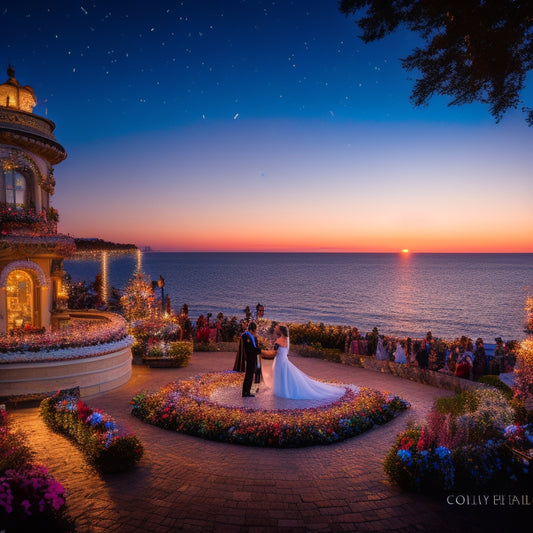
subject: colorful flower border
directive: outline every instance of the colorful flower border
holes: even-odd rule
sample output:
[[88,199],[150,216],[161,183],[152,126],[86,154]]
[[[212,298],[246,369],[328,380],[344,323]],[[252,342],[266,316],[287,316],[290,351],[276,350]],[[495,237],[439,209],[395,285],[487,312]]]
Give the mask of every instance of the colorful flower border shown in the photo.
[[171,383],[154,392],[141,392],[132,399],[132,414],[144,421],[162,428],[185,433],[216,441],[255,446],[285,448],[335,443],[357,435],[371,428],[376,424],[381,425],[391,420],[404,410],[410,407],[409,403],[394,395],[389,395],[373,389],[361,388],[357,393],[349,388],[339,400],[321,407],[298,409],[264,410],[220,405],[210,400],[210,396],[216,389],[224,387],[242,387],[242,373],[228,371],[202,374],[183,381]]
[[[133,342],[133,338],[129,337],[127,324],[124,318],[114,313],[103,314],[101,319],[91,319],[91,315],[87,314],[87,320],[79,320],[75,323],[65,328],[51,332],[47,331],[41,334],[25,333],[21,335],[0,335],[0,363],[23,362],[33,362],[42,361],[45,357],[53,360],[57,358],[64,359],[76,358],[83,354],[83,350],[78,354],[74,354],[73,350],[88,347],[98,347],[112,343],[118,343],[122,342],[130,346]],[[108,347],[107,351],[111,351]]]
[[143,455],[144,450],[142,445],[134,434],[121,434],[118,426],[113,418],[104,411],[91,408],[80,400],[79,388],[63,391],[59,391],[54,395],[44,399],[40,405],[40,414],[45,423],[53,430],[66,435],[78,444],[90,463],[99,471],[105,473],[121,472],[133,468]]

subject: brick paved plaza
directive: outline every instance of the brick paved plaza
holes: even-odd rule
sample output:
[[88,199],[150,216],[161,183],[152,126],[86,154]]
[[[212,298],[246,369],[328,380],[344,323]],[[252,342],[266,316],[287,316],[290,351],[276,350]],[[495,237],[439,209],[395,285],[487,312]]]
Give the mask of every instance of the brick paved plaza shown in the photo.
[[115,418],[119,426],[136,434],[145,447],[145,455],[137,467],[126,473],[102,476],[87,465],[77,448],[64,438],[50,431],[39,418],[38,407],[20,406],[12,410],[13,420],[27,435],[38,461],[44,463],[68,491],[68,512],[75,522],[78,533],[123,532],[164,533],[177,531],[196,532],[246,532],[363,531],[416,532],[467,531],[471,533],[497,531],[520,514],[531,520],[533,508],[461,506],[405,492],[390,484],[382,469],[382,463],[397,434],[404,429],[409,419],[423,419],[436,397],[452,393],[389,375],[314,359],[291,356],[296,365],[312,376],[362,385],[397,394],[410,402],[413,407],[390,423],[338,444],[297,449],[264,449],[212,442],[150,426],[131,416],[130,399],[140,390],[153,390],[166,383],[202,372],[232,368],[234,353],[194,353],[190,366],[180,369],[152,369],[138,365],[134,365],[132,380],[121,388],[99,396],[84,399],[90,406],[105,410]]

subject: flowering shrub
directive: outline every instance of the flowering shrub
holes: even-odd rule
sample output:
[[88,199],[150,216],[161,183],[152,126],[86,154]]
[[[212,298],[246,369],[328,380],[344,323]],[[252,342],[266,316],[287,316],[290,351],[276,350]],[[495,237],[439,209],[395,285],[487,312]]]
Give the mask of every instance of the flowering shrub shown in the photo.
[[304,409],[286,409],[274,411],[224,406],[215,403],[208,398],[219,387],[242,387],[242,374],[235,372],[222,372],[202,374],[190,379],[167,385],[153,393],[141,392],[132,399],[132,414],[149,423],[167,429],[191,434],[212,440],[257,446],[274,447],[296,447],[337,442],[362,433],[376,424],[383,424],[408,407],[408,403],[394,396],[387,396],[378,391],[364,388],[357,393],[350,389],[337,401],[326,406]]
[[483,444],[463,446],[455,449],[452,455],[456,478],[456,486],[464,490],[501,490],[507,487],[511,489],[517,481],[524,482],[528,472],[514,457],[510,449],[504,439],[500,438],[495,440],[489,440]]
[[0,336],[0,353],[17,352],[27,352],[50,351],[61,349],[97,345],[120,341],[128,336],[127,324],[121,316],[109,313],[104,320],[79,321],[59,330],[46,332],[39,335],[32,332],[21,331],[17,334],[8,336]]
[[79,399],[79,394],[74,391],[64,392],[59,391],[56,395],[47,398],[41,402],[40,411],[42,418],[51,429],[66,435],[77,443],[92,465],[101,472],[109,473],[127,470],[134,466],[141,458],[143,454],[143,447],[134,435],[121,436],[114,420],[105,412],[92,409]]
[[488,384],[502,392],[508,400],[512,399],[514,394],[513,389],[500,380],[499,376],[493,375],[485,375],[477,379],[478,383]]
[[230,319],[222,314],[219,315],[221,321],[220,326],[220,340],[224,342],[231,342],[237,340],[240,330],[240,325],[237,319],[237,317],[233,316]]
[[36,513],[52,513],[59,510],[65,503],[63,486],[48,475],[48,470],[41,465],[32,464],[16,470],[12,469],[5,471],[0,478],[0,505],[6,513],[22,514],[30,516]]
[[504,430],[504,436],[507,442],[514,448],[519,450],[530,451],[533,447],[533,425],[531,424],[523,426],[518,424],[508,426]]
[[11,204],[4,204],[0,204],[0,223],[5,224],[9,223],[28,224],[38,223],[39,222],[45,220],[45,215],[43,212],[37,213],[35,209],[22,206],[14,206]]
[[198,342],[194,344],[194,351],[197,352],[220,352],[221,350],[221,345],[218,343],[211,340],[206,341],[208,342]]
[[20,229],[30,229],[33,235],[42,235],[55,234],[57,226],[57,212],[54,208],[50,211],[42,211],[38,213],[35,209],[24,206],[14,206],[10,204],[0,204],[0,223],[3,229],[1,234],[6,235],[11,233],[15,233]]
[[352,328],[348,326],[318,324],[309,322],[305,324],[292,323],[288,324],[292,343],[297,344],[320,344],[321,347],[326,348],[345,350],[351,334]]
[[299,355],[306,357],[310,357],[323,358],[329,361],[336,362],[338,363],[342,361],[342,353],[339,349],[331,348],[324,348],[319,344],[310,344],[312,345],[307,345],[298,350]]
[[48,524],[58,531],[62,526],[65,501],[63,486],[50,476],[44,466],[32,463],[33,453],[25,443],[23,434],[12,430],[9,423],[7,410],[0,410],[0,524],[9,531],[29,530],[31,524],[31,529],[36,531]]
[[533,339],[531,338],[521,342],[517,355],[516,363],[514,371],[515,383],[515,389],[517,396],[523,399],[530,398],[533,394]]
[[13,431],[10,426],[7,411],[2,409],[0,412],[0,473],[10,469],[17,469],[28,463],[32,460],[33,454],[29,447],[25,443],[24,436],[19,432]]
[[198,328],[196,334],[197,341],[201,343],[204,342],[204,343],[209,341],[210,333],[210,329],[207,325],[202,327]]
[[487,389],[478,389],[474,391],[477,401],[477,408],[471,414],[473,420],[475,424],[485,424],[494,426],[501,429],[512,423],[516,414],[503,393],[491,388]]
[[146,355],[151,358],[171,359],[175,362],[176,366],[183,367],[189,364],[193,351],[193,343],[190,341],[177,341],[168,343],[164,342],[156,343],[150,346]]
[[399,435],[385,460],[384,469],[391,479],[407,490],[438,492],[447,491],[453,488],[468,489],[501,489],[505,487],[512,488],[518,483],[528,486],[529,461],[524,462],[516,458],[511,449],[516,448],[533,452],[533,440],[527,426],[509,426],[515,412],[501,392],[489,389],[482,389],[456,395],[455,401],[437,402],[422,426],[411,427]]
[[438,446],[430,448],[426,448],[422,445],[420,440],[423,436],[420,428],[411,428],[398,436],[392,449],[385,459],[384,468],[385,472],[403,488],[408,490],[427,491],[432,491],[436,488],[443,490],[448,490],[454,486],[455,472],[450,450],[444,446]]
[[135,349],[139,355],[144,356],[153,345],[172,342],[180,340],[181,334],[181,329],[172,316],[153,315],[143,319],[134,320],[130,323],[129,332],[135,339]]
[[526,302],[525,309],[527,318],[526,319],[526,331],[532,334],[533,334],[533,297],[529,296],[526,300]]

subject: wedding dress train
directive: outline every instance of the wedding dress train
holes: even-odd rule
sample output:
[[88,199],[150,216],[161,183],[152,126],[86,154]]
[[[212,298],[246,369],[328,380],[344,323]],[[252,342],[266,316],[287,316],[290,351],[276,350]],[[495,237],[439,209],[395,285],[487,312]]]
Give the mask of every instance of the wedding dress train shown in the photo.
[[288,399],[313,400],[334,400],[339,398],[344,395],[346,391],[344,387],[334,385],[317,381],[309,377],[288,360],[289,347],[278,346],[277,353],[272,367],[273,381],[273,395]]

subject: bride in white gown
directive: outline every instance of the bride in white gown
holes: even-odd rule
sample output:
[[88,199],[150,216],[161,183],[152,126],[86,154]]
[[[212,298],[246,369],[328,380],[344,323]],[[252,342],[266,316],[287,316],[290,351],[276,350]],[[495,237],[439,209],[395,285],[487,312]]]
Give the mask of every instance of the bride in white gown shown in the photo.
[[274,346],[275,351],[262,351],[266,355],[275,356],[274,362],[272,366],[273,384],[273,395],[288,399],[311,400],[335,400],[344,395],[346,391],[344,387],[337,386],[312,379],[296,367],[293,363],[288,360],[289,344],[289,338],[288,327],[281,325],[277,325],[274,332],[277,336],[276,344]]

